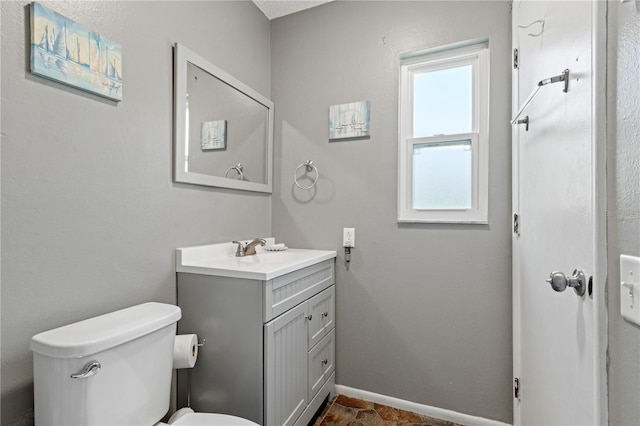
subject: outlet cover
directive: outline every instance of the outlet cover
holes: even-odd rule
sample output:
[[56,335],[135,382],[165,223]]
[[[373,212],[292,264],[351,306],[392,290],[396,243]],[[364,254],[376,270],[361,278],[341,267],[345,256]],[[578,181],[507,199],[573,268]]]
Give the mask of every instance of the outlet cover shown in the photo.
[[355,247],[355,228],[343,228],[343,247]]

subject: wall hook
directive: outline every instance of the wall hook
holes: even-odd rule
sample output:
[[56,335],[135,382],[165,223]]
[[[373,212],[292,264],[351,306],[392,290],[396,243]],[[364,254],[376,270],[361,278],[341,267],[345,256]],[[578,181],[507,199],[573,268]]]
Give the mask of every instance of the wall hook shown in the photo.
[[518,124],[525,124],[525,130],[528,131],[529,131],[529,116],[524,117],[526,118],[520,119],[515,123]]
[[537,37],[543,34],[544,32],[545,21],[544,19],[541,19],[534,21],[527,25],[518,25],[518,28],[526,29],[536,24],[540,24],[541,26],[539,32],[534,34],[535,33],[529,33],[528,35],[532,37]]

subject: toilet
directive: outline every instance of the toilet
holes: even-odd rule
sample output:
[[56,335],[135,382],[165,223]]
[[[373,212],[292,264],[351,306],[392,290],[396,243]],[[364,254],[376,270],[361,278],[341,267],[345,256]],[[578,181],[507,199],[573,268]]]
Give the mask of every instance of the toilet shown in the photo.
[[[35,335],[31,340],[30,347],[34,354],[34,400],[36,425],[166,425],[160,422],[169,410],[176,322],[182,317],[180,308],[173,305],[150,302],[103,315]],[[230,415],[206,413],[195,413],[189,408],[182,408],[171,417],[168,424],[185,426],[206,425],[230,426],[234,425],[257,426],[254,422]]]

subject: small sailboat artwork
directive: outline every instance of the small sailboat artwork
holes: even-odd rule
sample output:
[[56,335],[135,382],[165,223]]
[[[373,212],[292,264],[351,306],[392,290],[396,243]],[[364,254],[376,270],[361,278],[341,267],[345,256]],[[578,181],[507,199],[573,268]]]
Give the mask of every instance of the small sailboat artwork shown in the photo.
[[226,120],[218,120],[214,121],[201,122],[201,150],[220,150],[226,148]]
[[31,73],[117,101],[122,100],[122,46],[58,13],[36,2],[32,2],[30,7],[31,15]]
[[329,140],[353,138],[370,137],[370,101],[355,102],[331,106],[329,109]]

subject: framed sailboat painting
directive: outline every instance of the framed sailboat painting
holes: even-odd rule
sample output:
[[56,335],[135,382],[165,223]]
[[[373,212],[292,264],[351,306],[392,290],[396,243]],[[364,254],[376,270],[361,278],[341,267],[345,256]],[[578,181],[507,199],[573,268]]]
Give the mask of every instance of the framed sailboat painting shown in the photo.
[[332,140],[364,138],[370,137],[370,101],[359,101],[350,103],[330,106],[329,111],[329,139]]
[[215,121],[201,122],[201,150],[222,150],[226,149],[226,120],[217,120]]
[[121,101],[123,89],[122,68],[122,46],[58,13],[45,7],[39,3],[33,2],[30,9],[31,27],[31,73],[117,101]]

